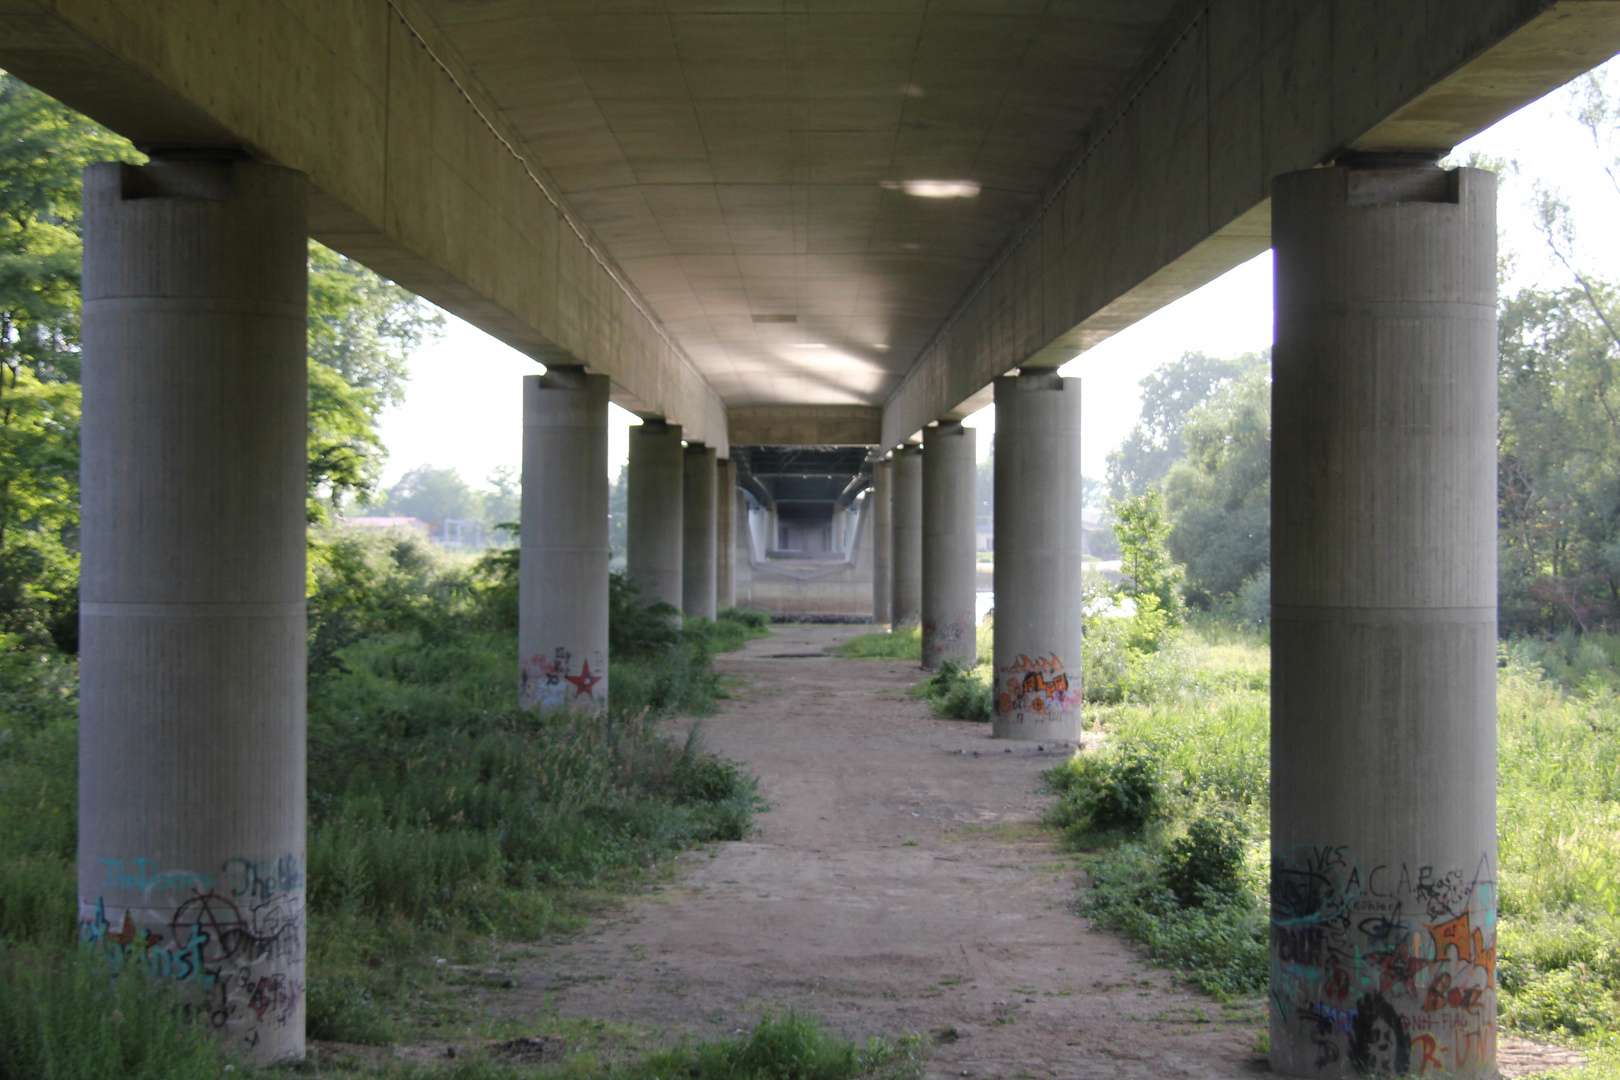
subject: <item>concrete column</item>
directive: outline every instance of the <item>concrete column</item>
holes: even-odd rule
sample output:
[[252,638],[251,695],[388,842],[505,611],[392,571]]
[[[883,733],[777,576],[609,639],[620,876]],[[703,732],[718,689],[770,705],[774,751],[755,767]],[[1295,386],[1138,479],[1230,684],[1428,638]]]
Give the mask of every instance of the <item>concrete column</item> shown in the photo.
[[996,737],[1050,741],[1078,741],[1081,729],[1082,559],[1081,389],[1079,379],[1063,379],[1050,370],[996,379],[995,521],[996,525],[994,658],[997,708],[992,732]]
[[728,459],[717,461],[715,508],[716,512],[716,608],[722,610],[735,605],[735,517],[737,502],[735,463]]
[[1276,335],[1274,358],[1271,1066],[1293,1076],[1407,1075],[1494,1076],[1496,1069],[1496,372],[1494,176],[1481,170],[1404,166],[1317,169],[1278,177],[1273,187]]
[[662,601],[680,610],[683,602],[682,516],[684,459],[680,425],[670,425],[661,420],[650,420],[629,429],[629,466],[626,549],[626,573],[641,588],[644,601]]
[[873,601],[874,623],[886,624],[892,617],[892,578],[893,566],[891,464],[884,459],[873,464],[873,481],[870,495],[873,533],[873,564],[874,578]]
[[523,378],[523,478],[519,610],[520,701],[525,708],[565,708],[598,712],[606,707],[608,691],[608,406],[610,386],[607,376],[586,375],[580,367],[552,367],[543,375]]
[[682,566],[682,607],[685,614],[713,619],[716,613],[717,525],[716,498],[717,465],[715,448],[694,444],[686,448],[684,457]]
[[752,601],[752,579],[753,541],[747,497],[741,488],[734,487],[727,498],[733,503],[734,533],[732,541],[733,560],[734,602],[746,605]]
[[84,191],[81,657],[78,885],[80,937],[116,971],[137,969],[170,984],[206,1015],[229,1047],[261,1063],[303,1057],[305,965],[305,615],[307,180],[293,170],[243,162],[198,160],[136,167],[107,162],[86,169]]
[[922,530],[923,506],[922,483],[922,447],[917,444],[905,444],[893,453],[891,469],[891,578],[892,600],[891,626],[918,625],[922,617]]
[[950,658],[970,668],[976,661],[975,608],[975,525],[976,479],[975,431],[956,421],[944,421],[925,430],[922,464],[923,514],[922,543],[922,666],[931,669]]

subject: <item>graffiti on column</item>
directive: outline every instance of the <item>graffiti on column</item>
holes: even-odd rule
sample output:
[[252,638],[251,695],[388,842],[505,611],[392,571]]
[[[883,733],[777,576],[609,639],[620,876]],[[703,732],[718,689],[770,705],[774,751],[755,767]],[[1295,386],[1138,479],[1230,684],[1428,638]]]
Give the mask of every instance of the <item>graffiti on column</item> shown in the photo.
[[581,661],[576,670],[573,653],[563,646],[557,646],[550,654],[538,653],[520,663],[520,703],[527,708],[554,709],[564,708],[585,711],[600,711],[606,704],[605,672],[607,667],[605,658],[599,652],[594,658]]
[[1003,723],[1049,723],[1062,719],[1079,706],[1081,696],[1078,687],[1071,688],[1069,677],[1056,653],[1044,658],[1020,655],[1010,664],[997,670],[997,719]]
[[1488,854],[1469,870],[1408,863],[1362,867],[1345,846],[1297,845],[1272,860],[1271,978],[1273,1018],[1309,1039],[1317,1069],[1344,1061],[1364,1076],[1436,1075],[1488,1066],[1496,1059],[1496,881]]
[[971,616],[960,615],[953,619],[942,620],[926,619],[922,622],[922,647],[924,651],[924,661],[931,666],[936,666],[945,658],[965,655],[971,657],[976,654],[976,636]]
[[[94,902],[81,900],[79,940],[105,961],[112,974],[138,970],[151,979],[172,982],[180,988],[185,1009],[231,1037],[245,1051],[258,1046],[269,1029],[302,1023],[305,949],[304,874],[302,857],[289,854],[269,861],[234,856],[213,872],[163,869],[151,858],[100,858],[108,873]],[[105,891],[138,890],[143,901],[137,906],[108,906]]]

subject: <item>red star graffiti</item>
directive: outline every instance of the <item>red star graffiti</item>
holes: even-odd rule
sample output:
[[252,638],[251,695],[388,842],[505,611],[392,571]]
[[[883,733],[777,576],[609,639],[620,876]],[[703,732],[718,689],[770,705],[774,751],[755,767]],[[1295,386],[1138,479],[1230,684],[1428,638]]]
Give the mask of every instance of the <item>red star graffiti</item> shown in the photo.
[[564,676],[566,680],[576,686],[576,696],[594,697],[592,691],[594,686],[602,680],[600,676],[592,676],[587,662],[585,662],[579,675]]

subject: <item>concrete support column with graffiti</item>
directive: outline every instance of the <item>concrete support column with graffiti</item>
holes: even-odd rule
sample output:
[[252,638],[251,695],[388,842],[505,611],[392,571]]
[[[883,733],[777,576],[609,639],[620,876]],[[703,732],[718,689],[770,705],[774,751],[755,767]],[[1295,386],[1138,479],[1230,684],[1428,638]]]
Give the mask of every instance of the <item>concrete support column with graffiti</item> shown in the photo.
[[922,618],[922,551],[923,505],[922,448],[917,444],[909,443],[901,446],[893,455],[891,470],[891,512],[892,604],[890,621],[892,626],[917,625]]
[[682,606],[683,614],[714,619],[716,612],[717,527],[716,498],[717,466],[714,448],[695,443],[685,448],[683,470],[682,547]]
[[679,610],[683,607],[683,499],[684,453],[680,426],[653,418],[629,429],[629,446],[626,537],[626,567],[628,576],[641,588],[644,601],[662,601]]
[[1081,380],[1062,378],[1050,370],[997,379],[994,385],[997,425],[995,464],[995,711],[994,737],[1051,741],[1078,741],[1081,732],[1082,558]]
[[723,458],[716,463],[715,525],[716,575],[716,608],[723,609],[735,606],[735,526],[737,474],[735,462]]
[[292,170],[232,160],[156,160],[147,167],[102,163],[86,169],[84,191],[81,660],[78,894],[80,938],[113,970],[169,981],[231,1048],[265,1064],[304,1054],[306,728],[305,643],[307,180]]
[[957,421],[943,421],[924,430],[923,475],[922,582],[922,666],[929,669],[937,668],[947,659],[970,668],[976,661],[975,578],[976,432]]
[[606,376],[586,374],[581,367],[558,367],[523,379],[523,484],[520,538],[519,611],[520,702],[525,708],[566,708],[597,713],[606,707],[608,688],[608,409],[610,382]]
[[1408,1075],[1492,1077],[1496,1069],[1496,830],[1495,826],[1496,462],[1495,184],[1491,173],[1386,157],[1281,176],[1274,183],[1276,337],[1274,358],[1271,1066],[1292,1076]]
[[891,464],[884,459],[873,463],[873,480],[870,494],[873,532],[873,619],[876,624],[886,624],[892,616],[892,515]]

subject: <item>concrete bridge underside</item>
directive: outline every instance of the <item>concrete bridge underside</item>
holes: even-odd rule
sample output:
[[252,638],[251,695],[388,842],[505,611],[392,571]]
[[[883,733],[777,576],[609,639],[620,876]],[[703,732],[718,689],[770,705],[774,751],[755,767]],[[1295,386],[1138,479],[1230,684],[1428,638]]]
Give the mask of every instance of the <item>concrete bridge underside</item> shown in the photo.
[[[265,1061],[303,1053],[303,245],[313,235],[547,364],[526,383],[520,690],[528,706],[601,709],[607,692],[605,411],[612,398],[648,420],[633,435],[628,563],[655,595],[698,617],[734,598],[752,484],[775,509],[762,547],[818,556],[832,543],[868,571],[876,621],[921,621],[926,662],[972,658],[972,433],[957,421],[995,396],[1004,452],[997,455],[997,556],[996,735],[1060,740],[1079,730],[1079,383],[1052,368],[1265,248],[1276,250],[1272,1067],[1293,1076],[1425,1070],[1485,1078],[1495,1070],[1494,605],[1494,182],[1487,172],[1435,166],[1447,148],[1620,50],[1616,0],[403,0],[0,0],[0,65],[137,142],[151,166],[94,165],[86,175],[80,913],[85,940],[136,949],[176,979],[203,976],[224,1034]],[[859,448],[860,478],[813,494],[751,470],[779,447]],[[107,879],[106,860],[145,860],[163,872],[148,882]],[[234,896],[163,891],[216,878],[241,882]],[[225,920],[234,974],[201,944]],[[1436,1006],[1417,983],[1424,973],[1454,989]]]

